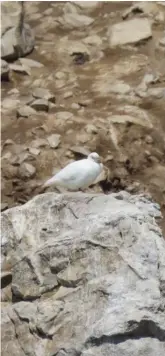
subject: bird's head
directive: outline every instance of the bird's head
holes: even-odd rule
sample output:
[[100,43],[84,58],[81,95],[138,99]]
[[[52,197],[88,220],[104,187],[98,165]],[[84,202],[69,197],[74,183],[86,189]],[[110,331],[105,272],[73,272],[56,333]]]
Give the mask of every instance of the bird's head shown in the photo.
[[95,152],[93,152],[88,155],[88,159],[89,159],[97,163],[101,163],[101,159],[100,156]]

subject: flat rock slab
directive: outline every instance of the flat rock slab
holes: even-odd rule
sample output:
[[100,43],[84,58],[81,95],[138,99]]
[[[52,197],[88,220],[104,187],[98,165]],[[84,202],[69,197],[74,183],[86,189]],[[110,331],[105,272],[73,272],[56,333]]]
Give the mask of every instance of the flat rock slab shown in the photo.
[[151,38],[152,36],[151,24],[147,18],[136,18],[128,21],[124,21],[117,24],[112,25],[108,30],[107,35],[108,35],[110,47],[112,47],[129,44],[135,44],[143,40],[145,40]]

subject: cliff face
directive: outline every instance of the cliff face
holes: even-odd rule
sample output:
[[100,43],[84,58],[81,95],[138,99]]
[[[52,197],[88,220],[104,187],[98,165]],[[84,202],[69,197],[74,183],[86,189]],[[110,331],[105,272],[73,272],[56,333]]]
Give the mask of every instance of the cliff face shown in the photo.
[[[160,217],[159,206],[141,195],[132,196],[124,191],[116,194],[104,195],[78,193],[61,195],[50,193],[38,196],[24,205],[7,210],[2,215],[2,261],[3,265],[2,316],[2,345],[3,355],[57,356],[76,355],[86,356],[103,355],[158,355],[163,356],[165,351],[165,320],[164,316],[165,276],[165,242],[154,218]],[[12,267],[7,272],[7,262]]]

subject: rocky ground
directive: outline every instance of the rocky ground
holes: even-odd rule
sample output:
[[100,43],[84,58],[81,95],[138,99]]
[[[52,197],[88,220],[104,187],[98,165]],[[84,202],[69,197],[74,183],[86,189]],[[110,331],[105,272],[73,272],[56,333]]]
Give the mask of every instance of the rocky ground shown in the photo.
[[[91,189],[95,192],[116,192],[124,189],[132,193],[147,192],[160,204],[163,215],[165,211],[165,188],[164,184],[165,170],[165,34],[165,11],[164,2],[139,2],[137,6],[130,2],[114,3],[102,2],[74,2],[70,3],[42,2],[26,2],[26,19],[35,33],[35,48],[29,55],[8,64],[8,68],[4,67],[9,80],[2,83],[2,201],[1,210],[24,203],[36,194],[36,186],[47,179],[53,171],[57,171],[71,161],[84,156],[90,151],[97,151],[103,159],[107,175],[102,182]],[[165,217],[162,224],[165,232]]]

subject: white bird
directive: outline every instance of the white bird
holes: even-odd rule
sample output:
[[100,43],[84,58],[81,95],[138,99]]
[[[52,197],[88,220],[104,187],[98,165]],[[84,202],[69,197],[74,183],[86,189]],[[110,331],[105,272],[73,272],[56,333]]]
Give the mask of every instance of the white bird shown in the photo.
[[76,191],[80,189],[84,189],[90,186],[96,179],[100,174],[103,169],[103,165],[101,162],[100,156],[95,152],[91,153],[90,153],[86,159],[84,159],[70,163],[59,172],[51,178],[45,182],[44,186],[43,187],[45,188],[53,185],[57,187],[67,188],[67,189],[72,191]]

